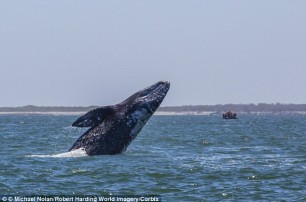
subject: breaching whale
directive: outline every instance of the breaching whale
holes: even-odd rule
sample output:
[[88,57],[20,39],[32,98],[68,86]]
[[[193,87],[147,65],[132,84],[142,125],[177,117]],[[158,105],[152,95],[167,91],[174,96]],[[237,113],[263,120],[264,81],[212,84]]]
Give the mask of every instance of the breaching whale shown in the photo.
[[135,93],[119,104],[97,108],[90,111],[76,120],[72,125],[76,127],[90,127],[74,144],[69,150],[70,151],[81,149],[85,151],[87,155],[110,155],[125,152],[130,143],[134,140],[149,119],[160,105],[167,93],[170,87],[170,82],[166,81],[160,81],[146,88]]

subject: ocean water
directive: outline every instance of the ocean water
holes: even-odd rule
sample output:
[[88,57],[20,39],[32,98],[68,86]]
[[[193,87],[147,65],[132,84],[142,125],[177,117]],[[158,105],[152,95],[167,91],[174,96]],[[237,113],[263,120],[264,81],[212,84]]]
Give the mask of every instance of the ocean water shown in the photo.
[[203,116],[153,116],[138,136],[128,148],[127,152],[119,155],[91,156],[76,155],[72,157],[63,155],[85,130],[69,126],[78,116],[26,115],[0,115],[0,195],[27,195],[90,195],[107,196],[124,195],[128,196],[141,195],[153,195],[160,196],[163,201],[306,201],[306,115],[292,115],[240,115],[238,120],[224,120],[219,116],[215,115]]

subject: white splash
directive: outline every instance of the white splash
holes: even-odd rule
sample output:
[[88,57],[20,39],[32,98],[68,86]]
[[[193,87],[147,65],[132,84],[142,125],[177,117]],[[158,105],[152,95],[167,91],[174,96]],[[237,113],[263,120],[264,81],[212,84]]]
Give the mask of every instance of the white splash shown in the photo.
[[58,154],[48,155],[28,155],[28,157],[32,157],[49,158],[64,158],[81,157],[88,156],[85,151],[84,148],[78,148],[80,149],[73,150],[71,151]]

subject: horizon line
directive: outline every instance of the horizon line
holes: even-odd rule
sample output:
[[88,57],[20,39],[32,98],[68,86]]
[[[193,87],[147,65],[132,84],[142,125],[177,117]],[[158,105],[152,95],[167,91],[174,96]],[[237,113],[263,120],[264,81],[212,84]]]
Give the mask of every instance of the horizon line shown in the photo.
[[[210,106],[235,105],[263,105],[261,104],[270,105],[305,105],[306,103],[282,103],[278,102],[272,103],[258,102],[260,103],[232,103],[220,104],[222,103],[214,104],[188,104],[178,105],[160,106],[161,107],[176,107],[193,106]],[[90,107],[109,106],[110,105],[92,105],[84,106],[78,105],[80,106],[66,105],[39,105],[25,104],[27,105],[17,106],[0,106],[0,108],[13,108],[32,107],[81,107],[87,108]]]

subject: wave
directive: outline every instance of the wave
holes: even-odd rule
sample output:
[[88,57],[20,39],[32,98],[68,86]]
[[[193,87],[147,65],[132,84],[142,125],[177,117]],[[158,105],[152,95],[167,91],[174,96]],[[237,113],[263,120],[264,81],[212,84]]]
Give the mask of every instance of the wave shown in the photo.
[[86,153],[85,149],[84,148],[81,148],[67,152],[57,154],[41,155],[28,155],[28,157],[32,157],[47,158],[69,158],[78,157],[82,157],[89,156]]

